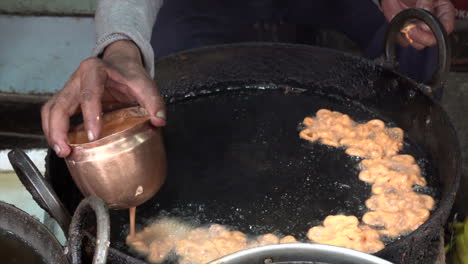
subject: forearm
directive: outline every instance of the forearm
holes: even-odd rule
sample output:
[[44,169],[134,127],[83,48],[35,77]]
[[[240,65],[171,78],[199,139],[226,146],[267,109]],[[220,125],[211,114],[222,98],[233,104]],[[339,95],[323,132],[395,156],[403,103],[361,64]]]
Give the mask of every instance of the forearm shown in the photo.
[[118,40],[108,45],[103,51],[102,55],[102,59],[106,61],[113,61],[116,59],[121,60],[123,57],[125,61],[133,63],[137,63],[143,66],[143,59],[140,51],[136,44],[132,40],[128,40],[122,39],[124,40]]
[[93,51],[93,55],[100,55],[108,45],[119,40],[131,40],[137,45],[141,53],[146,70],[154,77],[154,54],[150,42],[152,30],[153,26],[159,10],[162,5],[163,0],[99,0],[95,16],[96,30],[97,37],[95,49]]

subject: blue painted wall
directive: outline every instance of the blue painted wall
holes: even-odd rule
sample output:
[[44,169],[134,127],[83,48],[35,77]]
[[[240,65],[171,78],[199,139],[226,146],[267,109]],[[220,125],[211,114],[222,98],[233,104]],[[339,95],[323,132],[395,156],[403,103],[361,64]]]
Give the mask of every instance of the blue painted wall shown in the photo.
[[0,15],[0,92],[9,92],[25,94],[51,94],[61,89],[68,78],[82,60],[90,56],[95,40],[95,30],[93,18],[89,17],[45,17]]
[[86,15],[93,16],[96,6],[96,0],[24,0],[0,0],[0,13],[5,14],[39,15],[65,15],[69,16],[82,15]]

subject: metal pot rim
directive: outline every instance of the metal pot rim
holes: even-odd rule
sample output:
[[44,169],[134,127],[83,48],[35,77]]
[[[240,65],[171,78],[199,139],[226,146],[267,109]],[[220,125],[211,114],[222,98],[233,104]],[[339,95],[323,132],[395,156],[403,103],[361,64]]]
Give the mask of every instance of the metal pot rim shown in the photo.
[[[74,149],[90,149],[101,146],[105,145],[118,139],[133,135],[143,128],[150,124],[150,118],[146,111],[143,107],[137,106],[132,106],[112,111],[104,114],[102,117],[104,123],[111,122],[111,121],[125,117],[147,117],[147,120],[138,123],[132,126],[127,128],[103,137],[92,142],[82,143],[70,143],[69,145]],[[72,129],[77,131],[84,128],[84,124],[83,123]]]
[[[295,261],[333,261],[339,258],[345,259],[349,261],[355,261],[346,263],[378,264],[393,264],[390,262],[373,255],[346,248],[322,244],[304,243],[290,243],[288,244],[282,244],[270,245],[252,248],[236,252],[209,263],[212,264],[227,264],[242,263],[237,261],[242,260],[249,256],[257,255],[257,257],[267,259],[271,257],[274,261],[274,257],[279,255],[282,251],[286,250],[291,252],[300,251],[307,253],[307,255],[302,257],[302,259],[295,259]],[[304,259],[316,255],[321,259]]]
[[0,200],[0,230],[13,233],[15,237],[17,237],[26,242],[28,246],[32,247],[37,254],[47,261],[59,261],[56,263],[68,263],[68,259],[67,259],[62,246],[55,236],[46,226],[33,216],[12,204]]

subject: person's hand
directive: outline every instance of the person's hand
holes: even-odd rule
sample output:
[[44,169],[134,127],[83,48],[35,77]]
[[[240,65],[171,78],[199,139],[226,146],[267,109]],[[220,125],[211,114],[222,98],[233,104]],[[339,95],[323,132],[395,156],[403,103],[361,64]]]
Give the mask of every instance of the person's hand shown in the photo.
[[69,128],[69,118],[76,113],[81,110],[89,141],[97,140],[100,136],[101,130],[100,116],[103,110],[115,107],[138,103],[146,109],[151,118],[151,123],[155,126],[164,126],[166,122],[165,107],[163,99],[160,95],[154,81],[144,68],[138,47],[132,41],[122,40],[113,43],[107,47],[102,58],[92,57],[83,61],[67,82],[62,90],[57,93],[42,107],[41,114],[43,131],[49,144],[60,157],[65,157],[69,155],[71,150],[68,144],[67,135]]
[[[381,2],[384,15],[389,22],[390,20],[400,12],[406,9],[414,7],[426,9],[434,14],[440,21],[448,33],[452,32],[454,28],[455,14],[455,9],[450,0],[382,0]],[[426,24],[418,20],[413,27],[408,32],[408,38],[401,36],[399,38],[400,45],[406,46],[410,45],[419,50],[435,44],[436,42],[435,38],[430,29]],[[410,43],[409,37],[412,41]]]

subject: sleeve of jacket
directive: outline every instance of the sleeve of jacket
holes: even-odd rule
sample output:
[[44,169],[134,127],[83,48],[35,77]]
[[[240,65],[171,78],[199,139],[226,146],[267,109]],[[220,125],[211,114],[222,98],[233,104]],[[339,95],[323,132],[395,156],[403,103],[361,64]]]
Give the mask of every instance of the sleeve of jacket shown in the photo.
[[98,0],[95,16],[96,32],[96,45],[93,51],[93,56],[99,56],[108,45],[116,41],[125,39],[134,41],[141,51],[146,70],[154,77],[154,53],[150,43],[152,30],[154,24],[158,13],[163,3],[163,0]]

